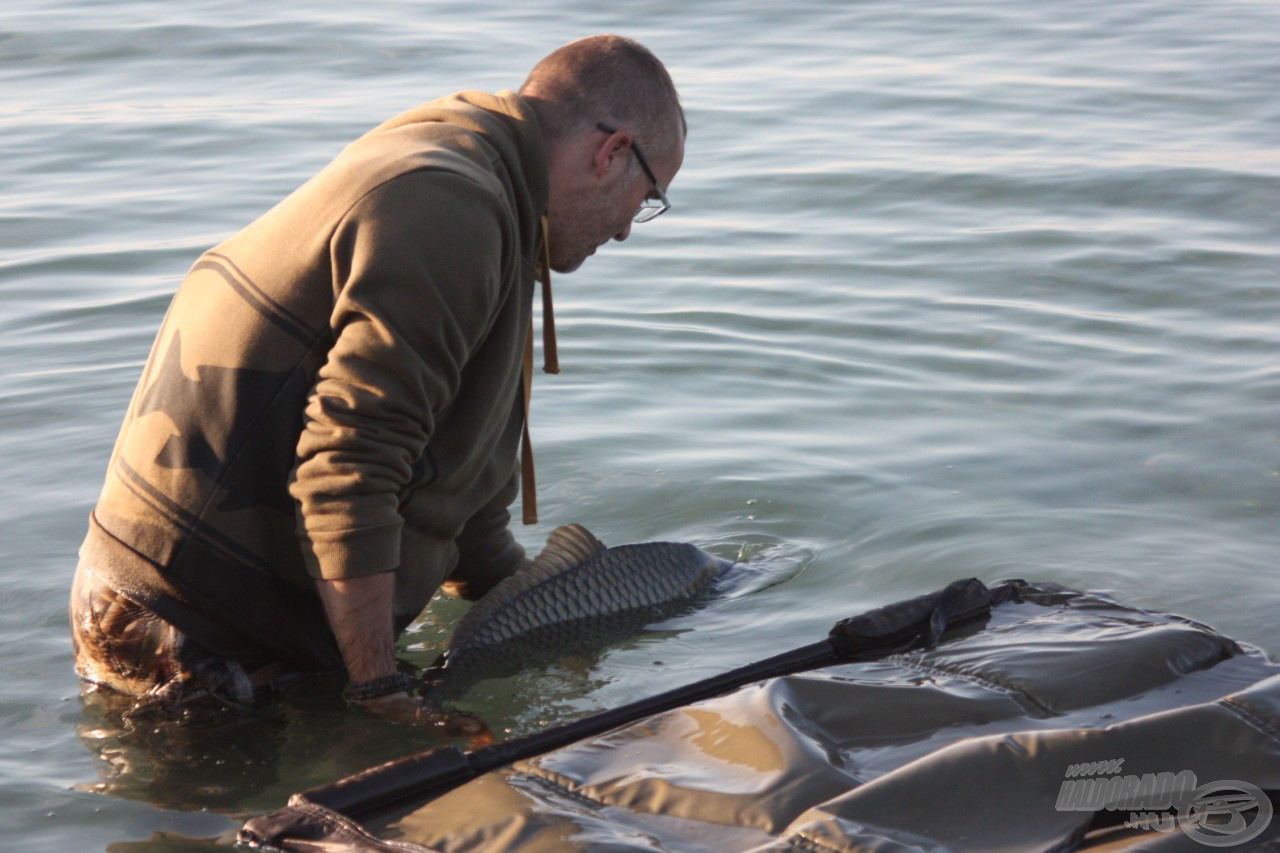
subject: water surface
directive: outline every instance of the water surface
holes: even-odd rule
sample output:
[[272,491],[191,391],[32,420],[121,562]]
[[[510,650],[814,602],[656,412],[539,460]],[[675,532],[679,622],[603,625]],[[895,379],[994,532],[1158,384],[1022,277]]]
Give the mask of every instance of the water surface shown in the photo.
[[[324,688],[308,689],[250,725],[117,727],[93,702],[83,707],[71,670],[65,611],[74,558],[121,417],[169,298],[190,263],[313,174],[355,136],[411,105],[463,88],[515,88],[535,60],[570,37],[611,30],[639,37],[667,61],[684,96],[692,133],[670,213],[556,282],[563,374],[537,380],[534,419],[544,524],[517,532],[533,551],[556,523],[582,522],[607,543],[677,538],[775,566],[780,577],[589,660],[478,687],[467,700],[500,730],[524,732],[820,638],[836,619],[964,577],[1026,577],[1108,592],[1131,604],[1186,614],[1275,654],[1280,650],[1280,324],[1280,7],[1264,2],[861,3],[634,2],[608,10],[584,2],[310,4],[293,12],[240,2],[14,2],[0,22],[0,424],[0,523],[6,568],[0,576],[0,823],[22,849],[181,849],[227,836],[245,816],[279,807],[291,792],[431,744],[426,734],[345,713]],[[441,600],[405,640],[405,657],[429,664],[464,606]]]

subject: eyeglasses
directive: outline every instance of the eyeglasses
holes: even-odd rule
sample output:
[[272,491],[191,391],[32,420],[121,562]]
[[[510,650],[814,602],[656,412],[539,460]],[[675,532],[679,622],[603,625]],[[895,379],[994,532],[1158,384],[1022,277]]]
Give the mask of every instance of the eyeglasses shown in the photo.
[[[669,210],[671,206],[655,175],[642,154],[634,138],[631,142],[631,149],[634,153],[638,162],[651,182],[658,198],[645,197],[633,217],[633,222],[638,223],[648,222]],[[618,133],[616,129],[600,121],[596,126],[601,131],[611,134]]]

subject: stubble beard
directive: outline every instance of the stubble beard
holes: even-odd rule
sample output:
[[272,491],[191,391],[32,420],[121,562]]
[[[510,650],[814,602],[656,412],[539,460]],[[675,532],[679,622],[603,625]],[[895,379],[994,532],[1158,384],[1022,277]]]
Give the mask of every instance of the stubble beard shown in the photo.
[[[565,232],[570,236],[569,256],[553,264],[553,269],[561,274],[576,271],[598,248],[624,229],[628,219],[617,222],[622,205],[621,198],[625,192],[626,186],[624,181],[618,181],[614,186],[604,189],[594,196],[582,199],[580,203],[572,207],[572,214]],[[553,258],[557,250],[555,230],[551,233]],[[607,221],[610,225],[602,226]]]

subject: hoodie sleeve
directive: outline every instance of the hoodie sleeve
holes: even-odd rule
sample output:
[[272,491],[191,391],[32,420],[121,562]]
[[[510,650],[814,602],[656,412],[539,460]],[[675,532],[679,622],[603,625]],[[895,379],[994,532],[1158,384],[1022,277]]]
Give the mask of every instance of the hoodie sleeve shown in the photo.
[[378,187],[355,204],[332,235],[330,247],[335,303],[331,323],[335,341],[308,401],[291,492],[298,504],[299,526],[308,571],[317,579],[347,578],[395,570],[400,559],[402,524],[397,498],[431,437],[436,418],[458,391],[462,369],[491,326],[500,297],[505,221],[498,196],[472,180],[449,172],[423,170],[402,175]]

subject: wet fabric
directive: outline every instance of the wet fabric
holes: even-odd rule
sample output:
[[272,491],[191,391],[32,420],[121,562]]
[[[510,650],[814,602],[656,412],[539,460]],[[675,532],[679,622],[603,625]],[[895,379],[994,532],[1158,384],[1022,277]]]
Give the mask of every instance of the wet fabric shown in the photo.
[[[1265,792],[1280,792],[1280,670],[1259,653],[1190,620],[1125,607],[1100,596],[1026,584],[994,607],[986,623],[947,634],[938,646],[776,678],[651,717],[493,772],[432,799],[358,816],[338,814],[301,795],[293,803],[310,829],[277,834],[279,846],[298,850],[342,836],[350,849],[575,851],[579,850],[762,851],[949,849],[1205,849],[1204,833],[1258,832],[1250,841],[1274,838],[1280,827],[1260,818],[1273,807]],[[1219,782],[1244,782],[1261,796],[1239,827],[1206,804]],[[1161,803],[1158,785],[1171,782],[1209,798]],[[374,770],[360,784],[389,782]]]
[[88,691],[105,691],[107,702],[127,711],[141,704],[177,709],[197,703],[246,708],[262,703],[302,676],[273,664],[257,666],[250,671],[243,663],[219,656],[133,600],[96,579],[84,566],[79,566],[73,583],[70,610],[75,669]]

